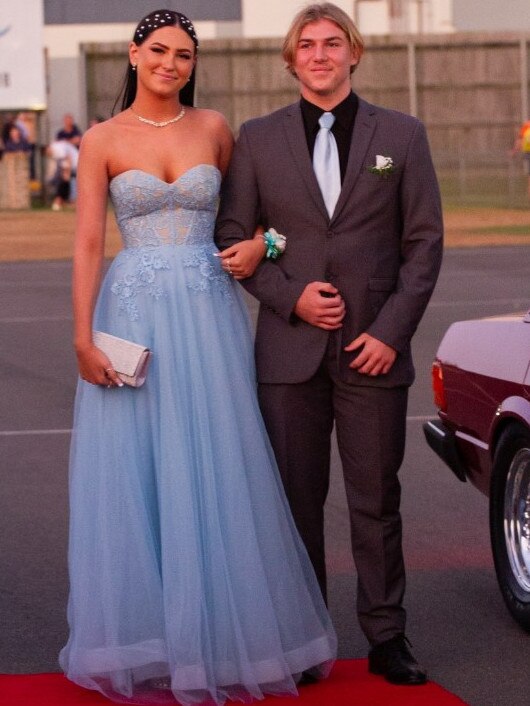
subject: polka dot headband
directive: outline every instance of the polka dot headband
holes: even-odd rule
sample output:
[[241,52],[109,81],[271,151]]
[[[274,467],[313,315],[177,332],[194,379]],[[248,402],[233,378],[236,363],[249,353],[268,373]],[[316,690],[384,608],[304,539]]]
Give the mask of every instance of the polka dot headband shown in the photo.
[[178,26],[184,30],[190,37],[194,43],[195,47],[198,48],[198,39],[193,24],[186,16],[178,12],[167,10],[159,10],[151,13],[141,20],[136,29],[133,40],[138,46],[156,29],[166,26]]

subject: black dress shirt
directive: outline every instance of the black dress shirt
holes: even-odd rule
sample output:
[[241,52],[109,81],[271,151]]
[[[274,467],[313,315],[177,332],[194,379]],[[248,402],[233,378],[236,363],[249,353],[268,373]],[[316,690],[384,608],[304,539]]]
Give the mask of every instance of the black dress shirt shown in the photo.
[[335,121],[331,129],[336,141],[338,150],[341,174],[341,183],[344,179],[350,148],[354,123],[358,108],[358,98],[355,93],[351,92],[347,97],[330,111],[325,111],[302,97],[300,102],[306,138],[311,158],[312,160],[316,136],[320,128],[318,121],[324,112],[331,112],[335,117]]

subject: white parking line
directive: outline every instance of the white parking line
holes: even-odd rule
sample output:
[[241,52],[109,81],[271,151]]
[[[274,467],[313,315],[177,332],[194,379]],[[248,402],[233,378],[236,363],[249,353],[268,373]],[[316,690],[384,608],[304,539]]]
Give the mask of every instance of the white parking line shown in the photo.
[[32,317],[0,317],[0,324],[8,323],[38,323],[42,322],[65,321],[72,321],[72,315],[64,315],[62,316],[54,316]]
[[465,300],[430,301],[428,308],[432,308],[458,306],[484,306],[488,305],[505,306],[515,309],[527,309],[530,304],[530,299],[515,298],[510,299],[482,300],[473,301]]
[[[15,436],[48,435],[58,435],[71,434],[72,429],[38,429],[36,430],[18,430],[0,431],[0,437]],[[422,422],[431,420],[435,415],[435,413],[428,415],[407,416],[407,422]]]
[[20,430],[0,431],[0,436],[19,436],[42,435],[59,435],[70,434],[72,430],[70,429],[40,429],[36,430]]
[[[444,300],[438,301],[434,300],[429,303],[428,308],[458,307],[461,306],[475,307],[490,306],[509,307],[510,311],[521,310],[527,310],[530,305],[530,300],[521,298],[522,299],[513,298],[511,299],[479,300],[475,301],[463,300]],[[55,322],[60,321],[72,321],[72,315],[59,315],[55,316],[44,316],[40,317],[36,316],[18,317],[0,317],[0,324],[23,323]]]

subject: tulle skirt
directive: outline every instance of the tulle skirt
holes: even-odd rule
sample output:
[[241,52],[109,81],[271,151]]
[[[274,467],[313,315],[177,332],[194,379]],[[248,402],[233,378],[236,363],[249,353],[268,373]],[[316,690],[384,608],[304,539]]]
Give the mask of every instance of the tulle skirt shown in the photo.
[[[115,701],[126,703],[222,704],[227,700],[247,702],[271,694],[296,694],[296,680],[303,670],[325,677],[336,654],[336,638],[305,549],[293,523],[258,407],[250,325],[238,286],[223,274],[215,257],[182,245],[120,252],[105,278],[96,308],[95,327],[149,346],[154,351],[146,382],[140,389],[98,387],[78,381],[70,462],[69,641],[60,653],[60,663],[68,678],[87,688],[99,690]],[[138,262],[147,274],[147,283],[138,278]],[[208,267],[188,266],[206,259]]]

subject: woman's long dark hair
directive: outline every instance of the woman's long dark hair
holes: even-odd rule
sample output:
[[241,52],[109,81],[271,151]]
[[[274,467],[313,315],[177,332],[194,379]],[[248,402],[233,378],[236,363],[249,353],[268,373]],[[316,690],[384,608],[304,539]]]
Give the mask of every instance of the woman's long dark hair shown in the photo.
[[[132,41],[139,47],[152,32],[161,27],[170,26],[178,27],[185,31],[193,41],[196,54],[198,50],[198,40],[192,22],[184,15],[175,11],[163,9],[152,12],[141,20],[137,26]],[[128,109],[135,99],[137,90],[137,74],[129,62],[122,87],[114,104],[112,111],[113,116],[118,104],[122,110]],[[195,79],[196,67],[194,67],[189,80],[185,86],[180,90],[179,96],[181,105],[194,106]]]

